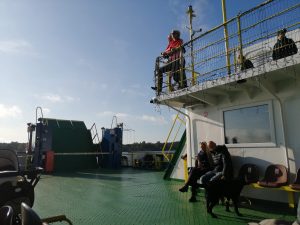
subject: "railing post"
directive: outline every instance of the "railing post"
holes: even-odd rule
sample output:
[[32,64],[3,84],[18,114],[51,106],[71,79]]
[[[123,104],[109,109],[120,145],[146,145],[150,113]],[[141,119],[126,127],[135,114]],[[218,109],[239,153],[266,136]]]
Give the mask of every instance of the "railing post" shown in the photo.
[[238,33],[239,49],[239,54],[240,62],[239,62],[242,66],[244,62],[243,51],[242,37],[240,18],[240,14],[238,14],[237,19]]
[[226,9],[225,0],[222,0],[222,6],[223,20],[224,32],[225,44],[226,58],[226,62],[228,74],[229,76],[231,73],[230,65],[230,61],[229,44],[228,35],[227,22]]
[[186,183],[188,179],[188,171],[187,158],[185,158],[184,160],[183,158],[184,170],[184,177]]
[[165,151],[168,141],[173,130],[177,120],[179,117],[179,113],[178,113],[175,118],[173,122],[172,126],[169,132],[163,147],[162,149],[162,153],[165,158],[169,161],[170,161],[169,157],[168,157],[166,153],[165,155]]
[[183,58],[183,52],[181,47],[180,49],[180,57],[179,61],[180,75],[180,80],[179,85],[180,83],[180,88],[184,87],[183,86],[183,82],[184,84],[183,79],[183,70],[184,72],[183,63],[184,59]]
[[171,92],[172,92],[173,88],[172,87],[172,73],[174,72],[168,72],[166,73],[168,78],[167,81],[168,91]]
[[159,70],[160,62],[160,57],[158,57],[156,58],[155,67],[154,77],[156,89],[156,95],[158,96],[162,90],[163,75],[161,74]]
[[193,17],[197,16],[195,15],[191,5],[190,5],[188,9],[187,13],[189,17],[189,22],[190,28],[189,26],[190,35],[190,39],[191,51],[190,55],[191,59],[192,77],[192,85],[195,85],[196,83],[196,76],[194,66],[194,59],[193,46],[194,48],[193,43],[193,41],[192,41],[194,33],[193,29],[192,22]]
[[233,49],[234,59],[234,72],[237,73],[237,65],[236,52],[236,48]]

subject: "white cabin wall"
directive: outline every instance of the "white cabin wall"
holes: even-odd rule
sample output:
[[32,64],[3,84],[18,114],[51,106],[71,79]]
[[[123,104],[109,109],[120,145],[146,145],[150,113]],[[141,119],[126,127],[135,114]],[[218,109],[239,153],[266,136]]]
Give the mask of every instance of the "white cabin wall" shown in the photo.
[[284,102],[285,114],[286,121],[287,137],[287,141],[289,152],[289,159],[291,170],[291,172],[295,174],[298,168],[300,168],[300,134],[299,136],[300,130],[299,131],[300,125],[300,93],[297,93],[297,95],[286,98]]
[[[222,103],[217,106],[208,106],[204,108],[201,106],[195,106],[188,109],[191,117],[192,125],[192,142],[195,150],[199,150],[198,143],[201,141],[214,141],[218,144],[224,144],[224,135],[223,110],[228,108],[237,106],[239,107],[266,102],[271,102],[273,110],[273,114],[275,138],[275,142],[273,147],[262,147],[258,146],[254,147],[228,147],[233,159],[236,174],[242,164],[247,163],[254,163],[259,167],[261,179],[268,165],[273,164],[282,164],[287,166],[287,162],[284,135],[279,101],[272,95],[266,92],[260,92],[252,100],[243,92],[232,101],[222,99]],[[294,89],[280,92],[279,96],[283,103],[283,111],[284,113],[287,142],[289,149],[289,157],[291,176],[293,179],[296,169],[300,167],[300,138],[299,134],[300,122],[299,114],[300,110],[300,97],[298,85],[295,85]],[[250,197],[268,200],[274,200],[282,202],[287,202],[287,193],[281,191],[269,190],[256,190],[245,188],[243,194]]]
[[[171,179],[175,179],[184,180],[184,161],[179,157],[170,176]],[[180,155],[183,155],[187,153],[187,142],[186,142],[182,151],[182,154]]]

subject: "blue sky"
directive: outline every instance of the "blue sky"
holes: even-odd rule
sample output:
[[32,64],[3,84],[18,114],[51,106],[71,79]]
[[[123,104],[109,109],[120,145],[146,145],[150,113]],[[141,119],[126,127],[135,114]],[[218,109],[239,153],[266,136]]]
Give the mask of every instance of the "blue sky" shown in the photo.
[[[154,59],[166,46],[168,33],[175,28],[181,30],[184,41],[188,39],[186,11],[188,5],[193,4],[197,16],[195,20],[195,28],[203,27],[204,31],[222,23],[221,0],[200,0],[196,1],[172,0],[62,0],[47,0],[43,1],[33,0],[1,0],[0,6],[0,142],[18,141],[27,142],[26,123],[35,121],[35,106],[43,106],[45,117],[64,119],[83,120],[89,128],[95,121],[99,128],[103,126],[110,127],[113,115],[118,115],[118,122],[125,122],[126,128],[135,129],[134,133],[125,135],[125,142],[142,141],[148,141],[155,142],[164,140],[171,125],[172,116],[176,113],[164,107],[156,108],[148,102],[154,94],[150,87],[153,81]],[[261,0],[243,1],[227,0],[227,13],[229,18],[262,2]]]

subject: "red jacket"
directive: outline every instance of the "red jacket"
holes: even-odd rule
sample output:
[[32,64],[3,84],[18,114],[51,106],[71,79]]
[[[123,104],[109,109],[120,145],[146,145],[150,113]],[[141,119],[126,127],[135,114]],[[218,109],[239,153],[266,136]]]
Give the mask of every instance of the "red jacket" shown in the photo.
[[[183,40],[181,39],[174,40],[173,38],[169,36],[168,38],[169,42],[167,47],[164,52],[164,53],[169,54],[172,50],[173,49],[179,48],[183,43]],[[175,51],[175,52],[169,55],[169,60],[172,61],[179,58],[180,57],[180,53],[179,51]]]

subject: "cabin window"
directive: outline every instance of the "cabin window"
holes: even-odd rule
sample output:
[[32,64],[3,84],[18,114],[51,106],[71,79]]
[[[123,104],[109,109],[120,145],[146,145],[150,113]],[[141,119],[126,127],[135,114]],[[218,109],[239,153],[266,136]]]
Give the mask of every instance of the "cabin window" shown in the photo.
[[224,130],[225,136],[225,144],[233,144],[262,143],[269,143],[273,142],[273,138],[271,126],[271,118],[270,108],[269,104],[263,104],[254,106],[246,107],[230,110],[223,111]]

